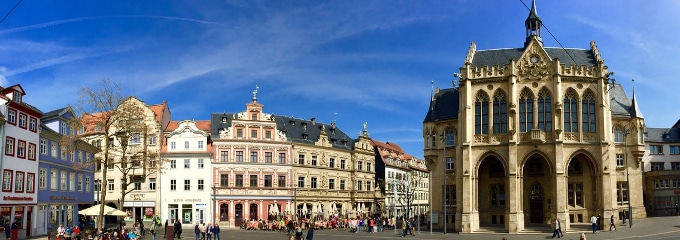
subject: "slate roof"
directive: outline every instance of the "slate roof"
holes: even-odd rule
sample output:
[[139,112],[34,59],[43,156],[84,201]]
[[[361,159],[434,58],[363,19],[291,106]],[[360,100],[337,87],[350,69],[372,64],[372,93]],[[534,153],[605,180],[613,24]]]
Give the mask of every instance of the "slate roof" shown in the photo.
[[647,142],[654,142],[675,143],[680,143],[680,128],[645,128],[646,133],[645,140]]
[[59,114],[60,113],[66,109],[68,107],[63,107],[65,108],[61,108],[57,109],[44,113],[42,118],[45,119],[51,119],[49,118],[57,117]]
[[[459,108],[459,91],[456,89],[450,88],[441,90],[436,93],[425,118],[423,122],[432,122],[450,119],[457,119]],[[609,105],[613,116],[626,117],[642,117],[642,114],[636,106],[638,104],[632,99],[628,98],[621,84],[615,84],[609,89],[610,99],[610,103]]]
[[[277,130],[284,132],[289,142],[295,142],[309,144],[314,144],[319,139],[323,125],[323,127],[333,148],[339,148],[349,150],[351,150],[354,144],[355,140],[351,138],[346,134],[335,126],[335,124],[325,124],[309,120],[300,119],[278,115],[273,115],[277,125]],[[306,139],[303,135],[307,135]]]
[[[342,149],[351,150],[356,140],[351,138],[341,130],[332,124],[326,124],[309,120],[295,118],[279,115],[272,115],[276,123],[277,130],[284,132],[289,142],[309,144],[314,144],[320,137],[322,126],[325,126],[325,133],[327,134],[329,141],[335,140],[335,143],[331,143],[332,147]],[[210,130],[212,139],[219,139],[219,131],[232,125],[231,122],[235,114],[236,113],[213,113],[211,116]],[[222,122],[222,117],[227,117],[226,122]],[[304,135],[308,136],[305,139]]]
[[432,122],[441,120],[454,119],[458,119],[459,105],[459,98],[460,93],[458,89],[451,88],[447,89],[438,90],[433,97],[433,100],[431,101],[429,109],[423,122]]
[[633,99],[629,99],[626,94],[621,84],[613,84],[609,91],[610,97],[610,103],[609,105],[613,116],[634,117],[642,117],[642,115],[639,111],[638,107],[636,107],[637,103]]
[[[508,49],[501,49],[483,50],[475,51],[472,60],[471,66],[474,68],[478,68],[486,66],[498,66],[501,70],[504,65],[510,63],[510,59],[518,60],[525,49],[523,48],[510,48]],[[578,66],[584,65],[588,66],[592,66],[597,64],[595,57],[591,50],[579,49],[546,48],[544,48],[551,59],[559,58],[561,63],[564,63],[568,66],[575,64]]]

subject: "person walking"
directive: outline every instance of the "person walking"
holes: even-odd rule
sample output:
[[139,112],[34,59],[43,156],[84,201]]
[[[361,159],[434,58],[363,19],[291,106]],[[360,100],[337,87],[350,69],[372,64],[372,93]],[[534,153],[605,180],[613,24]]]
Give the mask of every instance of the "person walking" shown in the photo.
[[307,230],[307,235],[305,239],[308,240],[313,240],[314,229],[313,228],[309,228],[308,232]]
[[196,240],[197,240],[201,239],[202,240],[200,237],[199,235],[201,232],[200,228],[199,230],[199,225],[197,221],[195,224],[194,230],[195,234],[195,236]]
[[7,219],[4,223],[3,227],[5,232],[6,238],[8,240],[11,238],[11,230],[10,221],[8,220]]
[[555,227],[552,238],[555,238],[556,235],[559,239],[563,235],[561,231],[561,227],[560,223],[559,218],[556,218],[555,225]]
[[173,227],[174,233],[173,239],[175,235],[178,239],[181,239],[182,228],[181,224],[178,219],[176,219]]
[[591,221],[593,234],[595,234],[597,230],[597,225],[598,219],[594,214],[591,218]]
[[14,221],[12,224],[12,240],[19,240],[19,224],[15,218]]
[[611,231],[612,227],[613,227],[616,232],[616,228],[614,216],[612,213],[610,220],[610,227],[609,231]]
[[213,235],[213,240],[220,240],[220,228],[218,223],[214,223],[214,225],[212,229]]
[[407,222],[404,218],[402,221],[402,237],[405,237],[406,236],[408,227],[407,224],[408,220]]
[[160,223],[155,220],[154,220],[149,229],[152,237],[152,240],[156,240],[156,231],[157,227],[159,224]]

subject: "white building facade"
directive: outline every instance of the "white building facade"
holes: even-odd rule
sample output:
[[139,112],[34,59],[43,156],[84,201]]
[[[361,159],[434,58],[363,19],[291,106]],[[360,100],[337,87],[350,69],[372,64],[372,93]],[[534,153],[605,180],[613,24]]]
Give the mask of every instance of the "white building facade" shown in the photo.
[[178,220],[184,224],[193,224],[198,223],[205,224],[214,222],[212,213],[215,208],[212,204],[211,198],[213,187],[211,158],[210,121],[197,121],[185,120],[183,121],[171,121],[165,133],[166,144],[163,148],[162,158],[165,162],[160,193],[161,216]]
[[19,238],[23,239],[27,236],[33,236],[37,226],[36,215],[37,193],[35,185],[38,170],[37,145],[39,141],[39,126],[42,113],[37,109],[23,102],[22,97],[26,94],[20,85],[14,85],[0,90],[0,112],[3,117],[0,122],[0,134],[2,134],[3,148],[0,154],[0,171],[2,175],[2,184],[0,188],[0,217],[3,221],[18,222],[20,226],[19,233]]

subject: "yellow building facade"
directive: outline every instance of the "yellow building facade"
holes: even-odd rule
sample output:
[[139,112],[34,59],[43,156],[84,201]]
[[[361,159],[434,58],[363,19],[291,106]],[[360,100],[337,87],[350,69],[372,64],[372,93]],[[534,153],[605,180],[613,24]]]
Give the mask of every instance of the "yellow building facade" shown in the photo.
[[558,217],[566,230],[571,224],[588,223],[591,216],[601,215],[604,220],[612,215],[620,221],[622,217],[645,218],[642,191],[643,185],[641,163],[644,152],[644,120],[635,100],[627,97],[621,85],[609,82],[611,74],[593,41],[588,49],[544,48],[541,38],[541,23],[534,4],[526,22],[526,41],[523,48],[480,50],[472,43],[458,75],[461,81],[449,89],[437,90],[432,97],[431,105],[423,125],[424,152],[431,174],[434,224],[436,228],[466,233],[488,230],[518,233],[534,227],[540,228],[551,224]]

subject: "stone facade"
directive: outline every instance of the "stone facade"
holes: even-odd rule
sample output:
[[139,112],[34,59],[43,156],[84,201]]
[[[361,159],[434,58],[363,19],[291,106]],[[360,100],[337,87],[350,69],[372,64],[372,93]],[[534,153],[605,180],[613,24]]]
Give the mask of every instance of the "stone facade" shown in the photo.
[[[641,163],[644,150],[644,121],[634,97],[629,99],[620,85],[609,83],[610,73],[593,41],[588,49],[544,48],[540,35],[541,21],[537,16],[535,2],[526,21],[527,37],[523,48],[486,50],[478,51],[474,42],[470,47],[465,60],[465,66],[460,68],[460,82],[451,89],[439,90],[433,95],[431,106],[423,125],[425,156],[428,166],[433,172],[433,211],[438,217],[436,227],[441,229],[446,221],[448,229],[460,232],[475,232],[485,227],[502,228],[511,233],[521,232],[529,225],[548,225],[558,217],[567,231],[572,223],[587,223],[592,215],[618,216],[632,205],[634,218],[645,218],[642,193],[642,174]],[[443,217],[443,192],[440,188],[455,190],[455,196],[448,196],[447,216]],[[627,129],[626,141],[616,142],[613,135],[617,129]],[[628,154],[627,167],[617,167],[616,158],[618,154]],[[444,163],[449,159],[454,162],[453,170],[447,170],[444,183]],[[455,141],[445,141],[453,133]],[[630,173],[630,181],[627,185],[626,172]]]
[[[110,158],[114,163],[107,166],[96,166],[95,179],[100,181],[102,191],[107,191],[106,198],[101,200],[102,204],[126,211],[128,215],[124,219],[128,221],[139,219],[150,221],[153,216],[159,212],[160,198],[157,189],[161,183],[159,171],[163,170],[156,167],[155,171],[147,174],[141,166],[129,168],[128,174],[123,174],[120,168],[115,165],[120,165],[123,155],[123,148],[127,149],[125,159],[130,159],[134,157],[140,157],[142,152],[153,153],[156,157],[153,161],[149,160],[146,164],[157,166],[163,161],[159,158],[161,152],[163,131],[170,121],[170,111],[166,102],[154,105],[148,105],[135,97],[129,97],[120,105],[127,104],[142,108],[143,120],[147,127],[146,134],[127,133],[123,136],[115,125],[105,134],[100,127],[96,125],[98,115],[106,113],[96,113],[83,119],[86,126],[82,139],[103,149],[108,136],[110,145],[109,150]],[[127,181],[129,187],[140,187],[125,195],[125,200],[122,207],[120,201],[122,197],[121,190],[123,183],[122,178],[126,175],[130,178]],[[97,153],[96,158],[103,159],[104,151]],[[106,179],[102,179],[102,172],[107,170]],[[132,176],[140,176],[144,178],[135,180]],[[139,156],[129,155],[134,154]]]
[[646,150],[643,162],[644,166],[645,186],[646,204],[648,214],[657,216],[678,215],[676,211],[676,206],[680,205],[680,120],[670,128],[646,128],[645,137],[645,146]]

